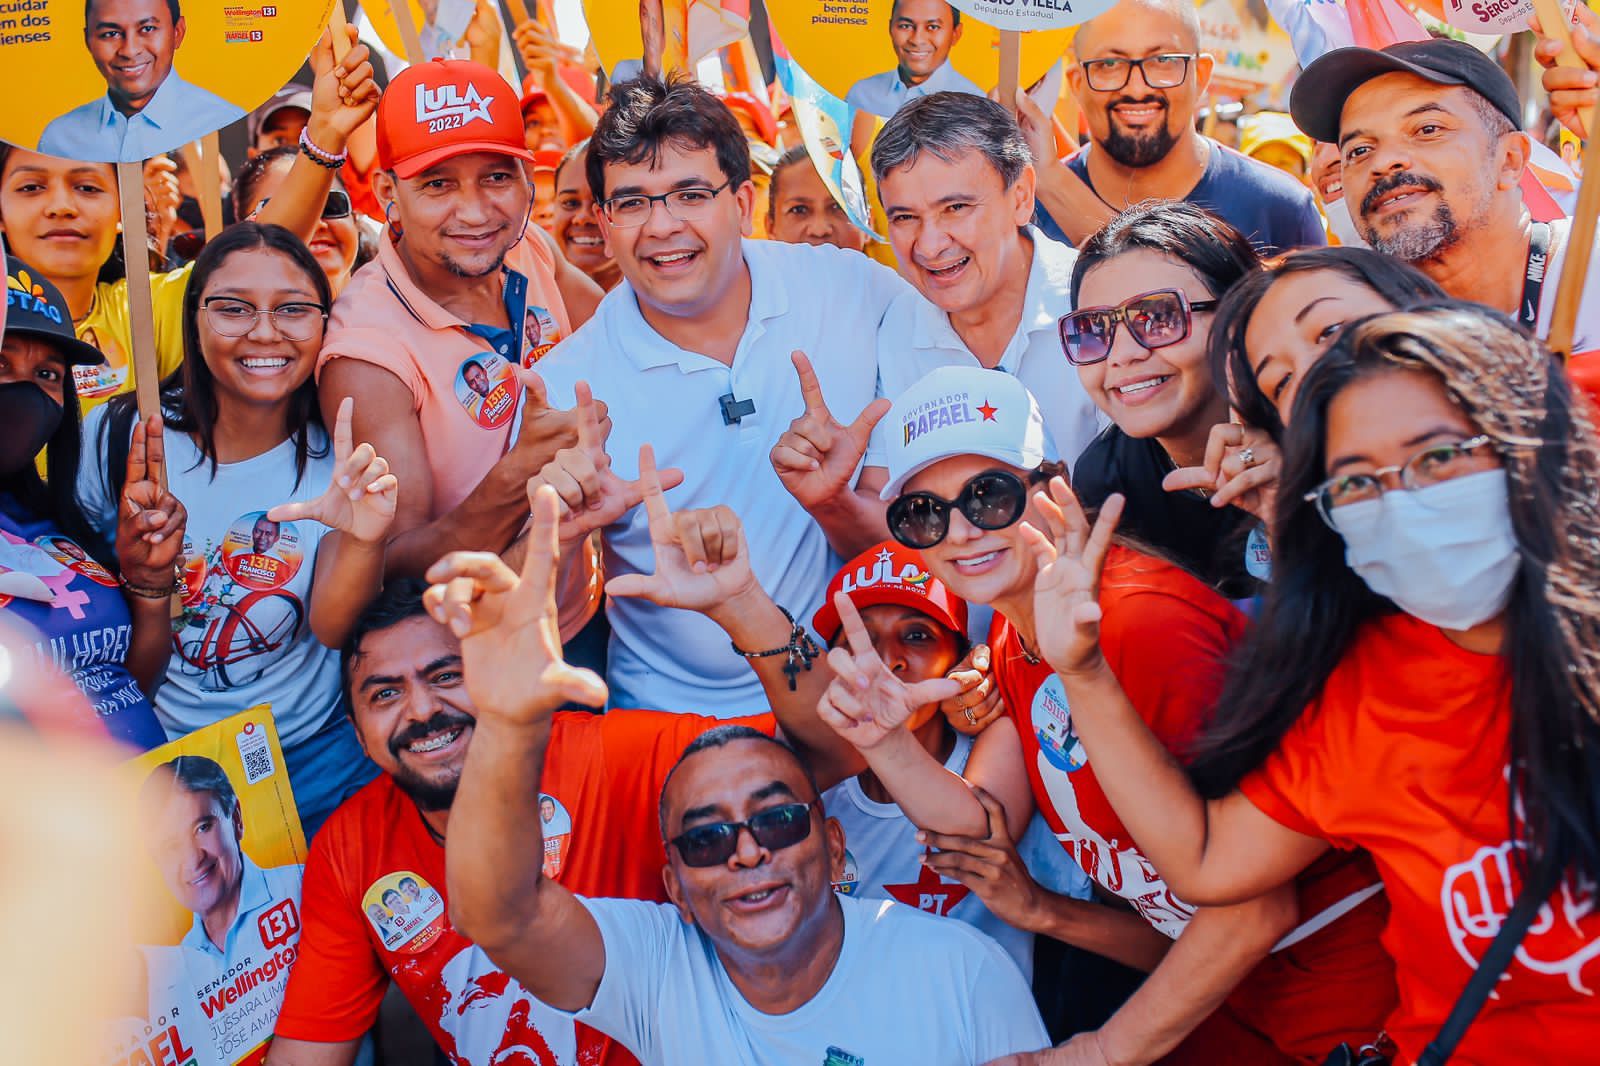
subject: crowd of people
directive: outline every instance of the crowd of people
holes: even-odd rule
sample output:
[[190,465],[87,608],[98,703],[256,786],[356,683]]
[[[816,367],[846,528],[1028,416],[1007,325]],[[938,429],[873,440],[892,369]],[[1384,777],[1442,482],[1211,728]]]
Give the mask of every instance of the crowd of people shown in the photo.
[[[1297,75],[1287,117],[1263,117],[1241,153],[1199,130],[1212,63],[1187,0],[1123,0],[1077,29],[1065,76],[1088,132],[1068,153],[1036,99],[989,100],[946,64],[865,78],[851,96],[890,103],[865,157],[886,239],[857,227],[807,150],[757,98],[647,71],[589,99],[577,55],[534,21],[510,33],[531,75],[520,93],[477,57],[413,63],[386,79],[352,28],[337,60],[330,33],[310,54],[311,86],[290,86],[254,114],[221,232],[198,232],[173,160],[145,164],[159,410],[139,409],[115,167],[0,146],[7,300],[0,379],[0,620],[24,661],[71,677],[97,729],[141,752],[269,704],[309,853],[302,875],[257,868],[226,773],[194,755],[163,764],[145,792],[222,842],[163,841],[175,871],[191,846],[223,855],[174,892],[210,895],[193,937],[222,960],[245,924],[248,877],[297,890],[300,931],[266,1066],[366,1064],[387,994],[421,1020],[424,1062],[613,1066],[716,1062],[839,1066],[1382,1063],[1487,1063],[1587,1061],[1600,1031],[1600,438],[1600,284],[1584,279],[1570,360],[1546,349],[1572,221],[1534,221],[1523,194],[1531,147],[1523,102],[1503,67],[1472,45],[1447,39],[1332,51]],[[1539,42],[1551,109],[1572,127],[1600,93],[1600,27],[1581,10],[1575,70]],[[960,35],[960,14],[940,0],[903,0],[890,28],[908,43]],[[462,122],[438,122],[417,100],[481,100]]]

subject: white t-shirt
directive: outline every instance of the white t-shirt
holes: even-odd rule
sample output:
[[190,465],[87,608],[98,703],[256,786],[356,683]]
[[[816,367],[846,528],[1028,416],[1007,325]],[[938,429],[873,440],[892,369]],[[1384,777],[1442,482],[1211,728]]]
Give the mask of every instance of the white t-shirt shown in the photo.
[[621,1041],[647,1066],[702,1066],[707,1062],[794,1066],[977,1066],[1009,1054],[1042,1049],[1049,1042],[1028,986],[1008,956],[990,939],[961,922],[945,921],[893,902],[837,898],[844,915],[844,942],[833,971],[813,999],[786,1015],[769,1015],[754,1009],[732,983],[711,943],[670,905],[615,899],[583,899],[601,929],[608,963],[591,1007],[575,1014],[576,1019]]
[[[173,619],[174,650],[153,703],[168,736],[175,738],[251,706],[269,702],[284,748],[310,738],[340,712],[339,653],[322,645],[310,629],[308,611],[317,551],[327,527],[312,521],[271,523],[264,513],[277,503],[315,499],[325,491],[334,470],[332,451],[325,433],[314,429],[305,473],[296,486],[294,439],[243,462],[217,465],[216,475],[188,435],[169,428],[164,436],[169,489],[188,511],[184,545],[183,614]],[[102,457],[81,463],[78,494],[91,523],[105,536],[114,537],[116,511]],[[91,411],[84,426],[85,451],[97,457],[107,406]]]
[[[1072,310],[1071,275],[1078,253],[1070,246],[1051,239],[1031,225],[1025,228],[1034,245],[1021,318],[995,369],[1013,375],[1033,394],[1041,409],[1054,454],[1071,466],[1107,423],[1081,383],[1074,367],[1067,361],[1059,339],[1058,320]],[[878,395],[893,400],[928,373],[943,366],[982,366],[951,325],[948,314],[910,287],[886,312],[877,335]],[[888,420],[876,427],[865,460],[865,466],[886,466]]]
[[[770,464],[770,450],[805,406],[790,354],[797,349],[807,353],[833,415],[844,424],[854,420],[875,396],[877,373],[872,342],[886,306],[909,287],[896,274],[855,251],[766,241],[744,241],[744,256],[753,281],[748,321],[731,366],[668,342],[647,323],[626,280],[605,296],[593,318],[536,364],[555,407],[571,407],[576,382],[584,379],[608,406],[612,427],[607,446],[613,469],[624,480],[637,477],[639,446],[651,442],[659,467],[681,467],[686,481],[665,495],[674,511],[728,504],[743,522],[754,575],[775,601],[797,618],[809,618],[842,560],[832,552],[820,527],[787,491]],[[759,681],[719,627],[697,612],[662,608],[639,599],[609,598],[606,611],[612,628],[607,676],[614,706],[683,711],[725,717],[764,712],[768,706]],[[653,573],[654,557],[643,507],[637,507],[602,532],[606,574]],[[719,397],[729,394],[755,403],[755,410],[732,425],[724,423]]]
[[[1584,283],[1583,293],[1574,328],[1572,353],[1580,353],[1600,350],[1600,254],[1593,256]],[[1551,221],[1551,251],[1541,296],[1536,333],[1541,339],[1548,338],[1572,223],[1570,217]]]

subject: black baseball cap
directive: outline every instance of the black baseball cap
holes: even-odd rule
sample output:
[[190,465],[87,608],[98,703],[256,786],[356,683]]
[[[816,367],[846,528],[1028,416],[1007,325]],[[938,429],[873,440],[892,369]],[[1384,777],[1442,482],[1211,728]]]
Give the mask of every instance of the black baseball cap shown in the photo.
[[1411,73],[1435,84],[1466,87],[1477,93],[1508,118],[1515,129],[1522,129],[1521,106],[1513,81],[1497,63],[1468,43],[1447,39],[1434,39],[1399,43],[1380,50],[1347,46],[1329,51],[1305,69],[1291,91],[1290,112],[1299,128],[1318,142],[1338,143],[1342,108],[1353,91],[1374,77],[1397,72]]
[[38,336],[52,341],[70,365],[98,365],[107,361],[100,350],[77,339],[67,303],[57,287],[15,256],[6,255],[6,290],[7,310],[4,333]]

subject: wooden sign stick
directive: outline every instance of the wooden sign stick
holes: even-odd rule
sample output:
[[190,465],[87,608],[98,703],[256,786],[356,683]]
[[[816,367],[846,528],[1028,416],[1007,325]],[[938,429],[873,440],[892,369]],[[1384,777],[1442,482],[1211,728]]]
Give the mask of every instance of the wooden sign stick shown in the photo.
[[1600,213],[1600,136],[1591,136],[1586,143],[1582,159],[1584,177],[1580,185],[1567,243],[1547,344],[1550,349],[1566,359],[1570,359],[1578,310],[1581,302],[1595,237],[1597,217]]
[[1016,93],[1019,87],[1021,30],[1001,30],[999,40],[999,73],[997,94],[1000,102],[1010,114],[1016,115]]
[[413,18],[408,0],[391,0],[391,6],[407,55],[407,62],[414,65],[427,61],[421,43],[418,28]]
[[351,46],[347,40],[346,29],[348,23],[342,0],[335,0],[333,6],[329,23],[331,39],[336,62],[341,62],[348,53]]
[[159,411],[159,391],[160,375],[155,343],[153,306],[150,275],[143,167],[141,163],[116,163],[122,223],[122,245],[126,267],[127,298],[130,320],[132,369],[141,421],[146,420]]
[[213,239],[223,230],[223,218],[221,184],[219,135],[215,130],[204,135],[201,140],[200,169],[195,175],[205,233],[207,240]]
[[[1586,70],[1586,65],[1578,55],[1572,42],[1571,27],[1561,0],[1534,0],[1534,8],[1541,27],[1547,35],[1562,44],[1562,51],[1557,60],[1558,65]],[[1590,107],[1579,112],[1585,139],[1592,138],[1597,132],[1594,125],[1594,108]],[[1576,0],[1581,4],[1585,0]]]

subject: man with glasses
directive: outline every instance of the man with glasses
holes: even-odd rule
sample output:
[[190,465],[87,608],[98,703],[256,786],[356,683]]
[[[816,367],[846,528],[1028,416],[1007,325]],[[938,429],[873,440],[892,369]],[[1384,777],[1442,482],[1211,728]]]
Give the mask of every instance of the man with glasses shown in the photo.
[[[652,443],[662,465],[681,468],[684,483],[670,493],[681,508],[727,504],[745,520],[755,578],[796,617],[817,601],[841,560],[883,537],[881,504],[830,488],[834,481],[853,483],[869,432],[888,404],[875,399],[874,339],[885,308],[905,287],[892,271],[843,248],[744,240],[751,231],[755,196],[746,135],[726,105],[694,82],[645,77],[617,84],[590,142],[585,165],[602,233],[625,280],[605,297],[592,321],[555,349],[537,368],[556,406],[573,404],[581,381],[608,405],[612,426],[602,459],[620,479],[632,479],[641,444]],[[767,705],[744,660],[705,618],[634,599],[611,597],[606,608],[612,631],[607,671],[612,697],[620,707],[694,708],[718,716],[757,712]],[[816,471],[825,491],[791,495],[767,460],[792,421],[806,417],[849,444],[831,449]],[[599,514],[607,576],[652,572],[655,565],[645,515],[636,507],[606,514],[589,501],[579,519]],[[569,562],[568,587],[585,585],[586,559]],[[843,424],[812,401],[824,395]]]
[[1326,235],[1310,192],[1282,172],[1227,148],[1196,131],[1196,111],[1207,90],[1215,60],[1199,48],[1199,22],[1194,5],[1184,0],[1122,0],[1114,8],[1080,26],[1072,44],[1078,62],[1067,69],[1068,81],[1088,122],[1093,144],[1065,161],[1056,161],[1054,142],[1042,115],[1019,100],[1039,174],[1040,227],[1048,236],[1080,244],[1106,220],[1105,214],[1081,211],[1084,182],[1112,213],[1149,199],[1187,200],[1215,212],[1248,236],[1265,256],[1297,247],[1326,244]]
[[1045,1047],[1047,1036],[1019,971],[997,944],[968,926],[897,903],[843,897],[831,887],[844,868],[845,842],[839,824],[825,816],[817,783],[792,749],[762,732],[734,724],[713,729],[689,744],[665,778],[660,794],[659,831],[667,846],[663,879],[671,904],[581,896],[543,876],[541,823],[517,808],[517,799],[542,792],[556,708],[569,699],[604,699],[600,678],[566,665],[553,639],[556,493],[544,487],[534,500],[534,528],[521,577],[497,560],[458,554],[440,562],[428,600],[461,631],[465,684],[477,708],[477,738],[463,768],[448,862],[453,914],[467,933],[539,1000],[628,1045],[646,1062],[667,1066],[719,1061],[801,1066],[898,1063],[974,1065]]

